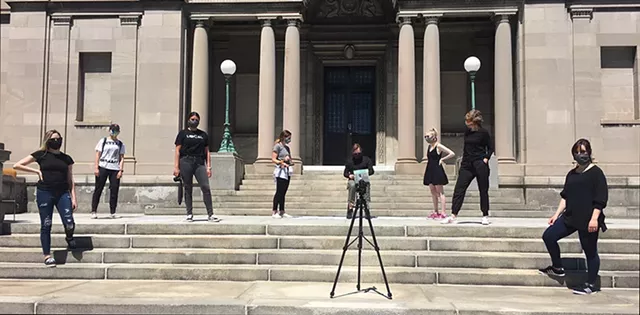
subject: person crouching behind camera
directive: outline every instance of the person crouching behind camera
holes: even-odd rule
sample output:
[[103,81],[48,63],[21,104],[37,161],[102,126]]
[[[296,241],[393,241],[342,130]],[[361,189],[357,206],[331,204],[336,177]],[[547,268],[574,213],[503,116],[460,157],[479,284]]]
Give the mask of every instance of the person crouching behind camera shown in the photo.
[[[352,157],[348,159],[345,165],[344,177],[348,179],[347,187],[348,191],[348,200],[347,219],[352,219],[353,214],[356,203],[357,191],[356,183],[354,180],[354,172],[357,170],[368,169],[369,176],[374,174],[373,164],[370,158],[362,155],[361,147],[358,143],[354,143],[352,150]],[[370,204],[370,185],[366,187],[366,192],[364,196],[367,204]]]

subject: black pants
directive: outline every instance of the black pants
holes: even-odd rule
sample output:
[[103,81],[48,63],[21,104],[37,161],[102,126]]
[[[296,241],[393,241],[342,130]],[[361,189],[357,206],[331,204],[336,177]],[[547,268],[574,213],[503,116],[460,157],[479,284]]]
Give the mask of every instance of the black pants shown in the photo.
[[193,177],[195,176],[196,180],[198,183],[202,192],[203,199],[208,215],[213,215],[213,210],[210,186],[206,167],[202,158],[198,158],[187,156],[180,159],[179,164],[180,175],[183,181],[184,193],[184,199],[186,207],[187,215],[192,215],[193,205],[192,206],[193,194]]
[[474,161],[465,163],[464,160],[461,166],[456,183],[452,200],[452,213],[457,216],[462,206],[467,189],[474,178],[476,178],[480,194],[480,199],[481,209],[484,216],[489,216],[489,199],[488,194],[490,170],[488,164],[481,160]]
[[117,177],[119,171],[115,170],[111,170],[99,167],[99,175],[95,177],[95,187],[92,199],[92,212],[97,212],[97,210],[104,187],[108,178],[110,183],[109,187],[110,191],[109,203],[110,207],[110,213],[115,215],[117,206],[120,181]]
[[600,266],[600,261],[597,249],[597,245],[599,233],[578,230],[566,224],[564,216],[560,215],[554,224],[548,227],[543,234],[543,240],[551,257],[553,267],[558,268],[563,268],[561,257],[560,248],[558,244],[558,241],[578,231],[580,243],[586,257],[588,273],[588,284],[595,284],[597,279]]
[[285,212],[285,196],[289,187],[290,179],[276,178],[276,192],[273,199],[273,212],[279,210],[280,214]]

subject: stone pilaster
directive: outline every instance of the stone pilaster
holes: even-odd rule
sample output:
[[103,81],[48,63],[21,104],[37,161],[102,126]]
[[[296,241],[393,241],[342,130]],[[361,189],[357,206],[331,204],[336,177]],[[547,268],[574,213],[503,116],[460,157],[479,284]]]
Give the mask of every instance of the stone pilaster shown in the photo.
[[496,21],[495,44],[494,54],[495,58],[494,63],[495,68],[494,72],[495,78],[494,88],[495,106],[495,139],[496,155],[500,163],[515,163],[514,139],[515,133],[513,82],[512,32],[509,19],[510,15],[496,15]]
[[[260,41],[260,58],[258,116],[258,153],[256,163],[265,166],[271,166],[272,151],[273,147],[275,124],[276,84],[276,55],[274,31],[272,27],[270,18],[262,21],[262,27]],[[272,167],[257,167],[256,171],[260,172],[262,170],[268,172],[272,172]]]
[[291,19],[287,21],[288,25],[286,30],[285,39],[284,66],[284,76],[283,89],[284,93],[283,108],[283,127],[292,133],[292,140],[289,146],[291,150],[292,158],[296,166],[294,169],[296,173],[301,171],[302,163],[300,151],[300,140],[301,136],[300,119],[300,37],[299,29],[300,20],[296,19]]
[[209,84],[209,43],[205,20],[198,20],[195,25],[193,42],[192,73],[191,109],[199,113],[200,117],[199,129],[209,132],[208,112],[209,113]]
[[[440,52],[439,29],[438,24],[439,16],[425,16],[426,24],[426,28],[424,33],[423,64],[423,134],[432,128],[436,128],[441,134],[441,99],[440,76]],[[428,146],[424,145],[422,162],[426,162]]]

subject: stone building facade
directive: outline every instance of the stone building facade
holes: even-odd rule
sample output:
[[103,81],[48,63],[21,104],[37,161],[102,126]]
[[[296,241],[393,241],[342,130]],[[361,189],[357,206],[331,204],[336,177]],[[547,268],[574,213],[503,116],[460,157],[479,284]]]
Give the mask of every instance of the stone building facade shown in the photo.
[[210,133],[212,151],[217,151],[221,141],[225,115],[225,79],[219,67],[222,60],[231,59],[238,65],[230,86],[230,123],[238,153],[249,166],[268,162],[274,139],[283,128],[293,131],[292,154],[303,165],[342,165],[352,142],[359,142],[378,165],[394,166],[398,173],[422,173],[424,150],[422,135],[433,126],[442,132],[443,143],[461,154],[464,113],[471,108],[470,80],[462,65],[467,57],[476,56],[483,62],[475,80],[477,108],[484,113],[485,125],[495,137],[499,175],[513,177],[564,175],[572,161],[568,149],[578,137],[591,139],[597,161],[609,175],[640,175],[640,105],[639,88],[640,5],[637,1],[537,0],[180,0],[153,1],[137,0],[108,1],[4,0],[1,12],[1,69],[0,140],[13,152],[11,160],[17,160],[38,148],[44,130],[55,128],[64,135],[64,149],[76,159],[78,173],[92,174],[93,148],[112,121],[122,126],[121,138],[127,145],[127,174],[169,174],[172,169],[175,134],[184,126],[186,113],[196,109],[203,117],[201,127]]

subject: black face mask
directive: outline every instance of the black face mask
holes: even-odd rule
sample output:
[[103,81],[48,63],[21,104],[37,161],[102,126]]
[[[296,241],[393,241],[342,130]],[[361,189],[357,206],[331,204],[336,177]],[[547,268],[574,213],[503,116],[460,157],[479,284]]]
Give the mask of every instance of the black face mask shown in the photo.
[[574,159],[579,165],[583,166],[588,164],[591,162],[591,158],[589,154],[587,153],[582,152],[578,153],[574,153]]
[[360,154],[362,153],[353,153],[352,155],[354,159],[360,159],[362,155]]
[[52,138],[48,140],[47,141],[47,147],[53,150],[58,150],[61,148],[62,144],[62,138]]
[[192,119],[187,122],[188,127],[193,128],[197,128],[199,124],[199,120],[195,119]]

